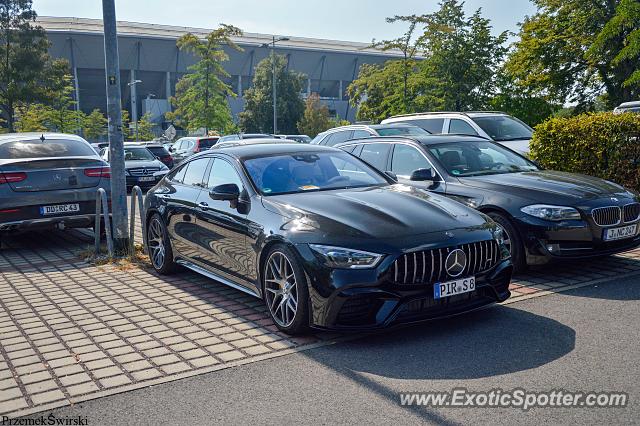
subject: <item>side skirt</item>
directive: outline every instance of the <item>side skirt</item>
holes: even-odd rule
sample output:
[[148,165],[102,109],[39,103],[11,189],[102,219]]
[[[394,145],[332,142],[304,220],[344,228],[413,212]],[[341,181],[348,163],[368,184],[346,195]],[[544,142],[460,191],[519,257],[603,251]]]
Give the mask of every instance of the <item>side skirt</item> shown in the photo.
[[176,263],[189,269],[197,273],[222,283],[233,288],[248,294],[255,297],[260,298],[260,295],[254,291],[250,289],[235,283],[203,268],[190,262],[181,259],[177,259]]

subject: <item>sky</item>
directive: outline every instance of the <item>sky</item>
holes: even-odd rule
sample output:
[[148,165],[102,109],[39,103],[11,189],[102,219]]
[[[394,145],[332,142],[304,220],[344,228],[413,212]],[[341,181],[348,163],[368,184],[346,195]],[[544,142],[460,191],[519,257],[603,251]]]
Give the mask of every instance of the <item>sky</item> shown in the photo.
[[[247,32],[364,42],[398,37],[405,31],[402,24],[388,25],[384,18],[395,15],[422,14],[432,12],[438,8],[436,0],[228,0],[116,0],[117,20],[158,24],[206,28],[215,28],[221,23],[234,25]],[[470,13],[482,7],[484,16],[491,19],[495,32],[506,30],[517,31],[517,24],[526,16],[534,13],[535,9],[530,0],[467,0],[464,8]],[[33,0],[33,9],[42,16],[102,18],[101,0]]]

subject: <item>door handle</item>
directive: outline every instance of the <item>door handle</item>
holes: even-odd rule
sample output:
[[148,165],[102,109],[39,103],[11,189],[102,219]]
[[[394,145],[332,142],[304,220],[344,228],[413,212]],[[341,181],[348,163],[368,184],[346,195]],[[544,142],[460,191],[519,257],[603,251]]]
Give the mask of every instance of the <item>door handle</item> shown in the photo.
[[203,210],[209,210],[209,206],[208,203],[204,202],[201,202],[197,205]]
[[172,198],[171,197],[171,196],[167,194],[157,194],[157,197],[164,200]]

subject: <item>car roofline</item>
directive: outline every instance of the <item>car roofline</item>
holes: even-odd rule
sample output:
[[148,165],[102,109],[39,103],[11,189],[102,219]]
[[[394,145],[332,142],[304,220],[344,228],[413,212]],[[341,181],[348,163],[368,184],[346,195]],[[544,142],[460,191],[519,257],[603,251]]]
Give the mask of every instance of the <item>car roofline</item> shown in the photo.
[[[420,144],[429,142],[426,142],[417,137],[402,135],[395,136],[376,136],[351,139],[334,145],[334,147],[338,147],[350,145],[356,143],[368,142],[372,143],[377,142],[390,142],[400,140],[415,142]],[[425,135],[424,138],[434,139],[439,138],[445,139],[434,143],[445,143],[449,141],[445,140],[450,137],[455,137],[459,138],[464,137],[469,137],[479,139],[483,141],[495,142],[488,138],[478,135],[454,134],[435,134],[431,135]]]
[[463,115],[471,118],[469,114],[497,114],[510,115],[503,111],[435,111],[433,112],[429,112],[415,113],[394,115],[388,118],[389,119],[394,118],[398,118],[417,117],[429,115],[445,115],[454,114]]

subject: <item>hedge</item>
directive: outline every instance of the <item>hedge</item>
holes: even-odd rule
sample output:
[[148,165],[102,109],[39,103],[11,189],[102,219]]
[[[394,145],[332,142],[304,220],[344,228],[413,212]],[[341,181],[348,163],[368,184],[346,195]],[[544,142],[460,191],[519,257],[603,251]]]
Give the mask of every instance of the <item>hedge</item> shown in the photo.
[[531,157],[544,167],[550,169],[584,174],[604,178],[640,192],[640,114],[626,113],[622,114],[604,113],[590,113],[568,118],[552,118],[536,126],[531,143]]

